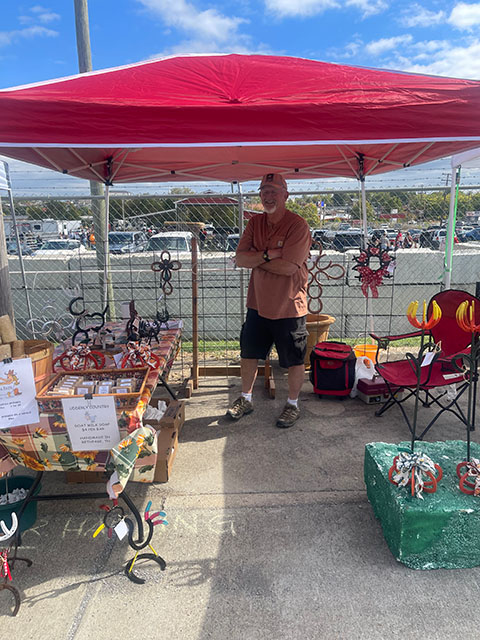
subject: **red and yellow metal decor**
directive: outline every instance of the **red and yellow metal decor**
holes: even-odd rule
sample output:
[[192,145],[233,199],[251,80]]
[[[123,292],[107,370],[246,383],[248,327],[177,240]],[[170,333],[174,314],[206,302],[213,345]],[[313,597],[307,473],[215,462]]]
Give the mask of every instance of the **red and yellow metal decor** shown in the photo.
[[438,324],[442,316],[442,313],[440,308],[436,301],[433,301],[432,306],[432,315],[427,319],[427,305],[425,299],[423,302],[423,309],[422,320],[418,321],[416,317],[419,304],[418,301],[412,301],[407,308],[407,318],[410,324],[416,328],[425,331],[430,330]]
[[466,377],[468,375],[469,384],[467,406],[467,443],[466,460],[458,464],[456,470],[459,481],[459,488],[463,493],[477,497],[480,493],[480,460],[470,457],[470,446],[471,432],[474,413],[475,393],[472,386],[476,385],[478,377],[477,369],[480,352],[479,345],[480,322],[476,322],[475,301],[464,300],[458,307],[456,313],[456,320],[459,327],[464,331],[471,334],[470,350],[461,356]]
[[473,301],[470,302],[466,300],[459,305],[457,309],[456,316],[457,323],[463,331],[478,335],[480,332],[480,323],[475,323],[475,302]]

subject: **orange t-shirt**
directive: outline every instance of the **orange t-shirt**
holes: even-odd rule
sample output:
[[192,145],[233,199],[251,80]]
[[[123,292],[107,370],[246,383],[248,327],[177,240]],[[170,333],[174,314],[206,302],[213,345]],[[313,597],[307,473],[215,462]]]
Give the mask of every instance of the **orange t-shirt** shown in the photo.
[[260,316],[270,319],[277,319],[303,316],[307,314],[307,286],[308,272],[306,263],[311,247],[311,236],[309,226],[304,218],[286,209],[284,216],[276,225],[269,224],[267,214],[259,214],[252,217],[249,221],[239,243],[237,251],[248,251],[252,249],[259,251],[278,248],[282,248],[282,259],[296,264],[298,268],[291,276],[274,274],[258,267],[252,269],[246,303],[248,308],[256,309]]

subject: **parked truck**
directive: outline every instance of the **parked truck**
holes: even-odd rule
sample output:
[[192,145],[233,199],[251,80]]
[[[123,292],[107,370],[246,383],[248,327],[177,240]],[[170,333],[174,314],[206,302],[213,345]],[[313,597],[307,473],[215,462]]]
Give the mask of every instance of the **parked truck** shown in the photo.
[[[46,239],[56,238],[73,233],[79,230],[82,222],[78,220],[68,220],[42,219],[34,220],[23,217],[17,217],[17,224],[19,235],[36,237],[40,236],[41,240]],[[10,239],[15,239],[15,234],[13,222],[11,218],[4,218],[5,236]]]

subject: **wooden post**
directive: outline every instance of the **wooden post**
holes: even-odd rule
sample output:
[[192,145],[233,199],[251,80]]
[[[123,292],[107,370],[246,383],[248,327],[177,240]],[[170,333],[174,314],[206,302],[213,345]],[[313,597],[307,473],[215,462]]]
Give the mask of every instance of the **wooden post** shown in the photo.
[[198,364],[198,250],[197,237],[193,235],[192,244],[192,340],[193,346],[192,369],[193,388],[198,389],[198,379],[199,375]]

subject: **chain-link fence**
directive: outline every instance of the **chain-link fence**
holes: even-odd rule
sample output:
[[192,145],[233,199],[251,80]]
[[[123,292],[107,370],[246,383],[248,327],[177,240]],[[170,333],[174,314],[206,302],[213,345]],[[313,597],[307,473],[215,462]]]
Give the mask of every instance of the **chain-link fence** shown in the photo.
[[[192,340],[192,238],[198,241],[198,327],[201,350],[205,357],[212,348],[229,360],[236,351],[244,311],[249,272],[235,267],[234,254],[244,223],[262,211],[258,195],[178,193],[161,196],[110,196],[109,239],[110,318],[125,318],[125,303],[133,299],[140,316],[153,319],[158,314],[184,320],[184,342]],[[367,192],[367,215],[370,238],[379,251],[367,256],[361,253],[361,199],[358,191],[342,191],[291,193],[287,206],[307,219],[314,239],[310,261],[309,297],[311,313],[326,313],[337,319],[330,329],[330,337],[365,339],[370,331],[382,334],[406,330],[405,309],[412,299],[428,299],[442,287],[445,267],[445,224],[448,214],[450,194],[448,187],[428,190],[409,189]],[[17,229],[23,264],[22,271],[9,203],[3,202],[4,223],[13,300],[18,335],[25,338],[45,335],[58,341],[72,333],[73,319],[67,311],[71,298],[82,296],[89,314],[104,310],[104,265],[97,260],[92,208],[97,199],[90,197],[28,197],[14,198]],[[480,187],[470,187],[458,194],[457,219],[457,241],[454,246],[452,286],[475,293],[480,279],[480,229],[476,227],[480,213]],[[164,265],[165,251],[182,265]]]

